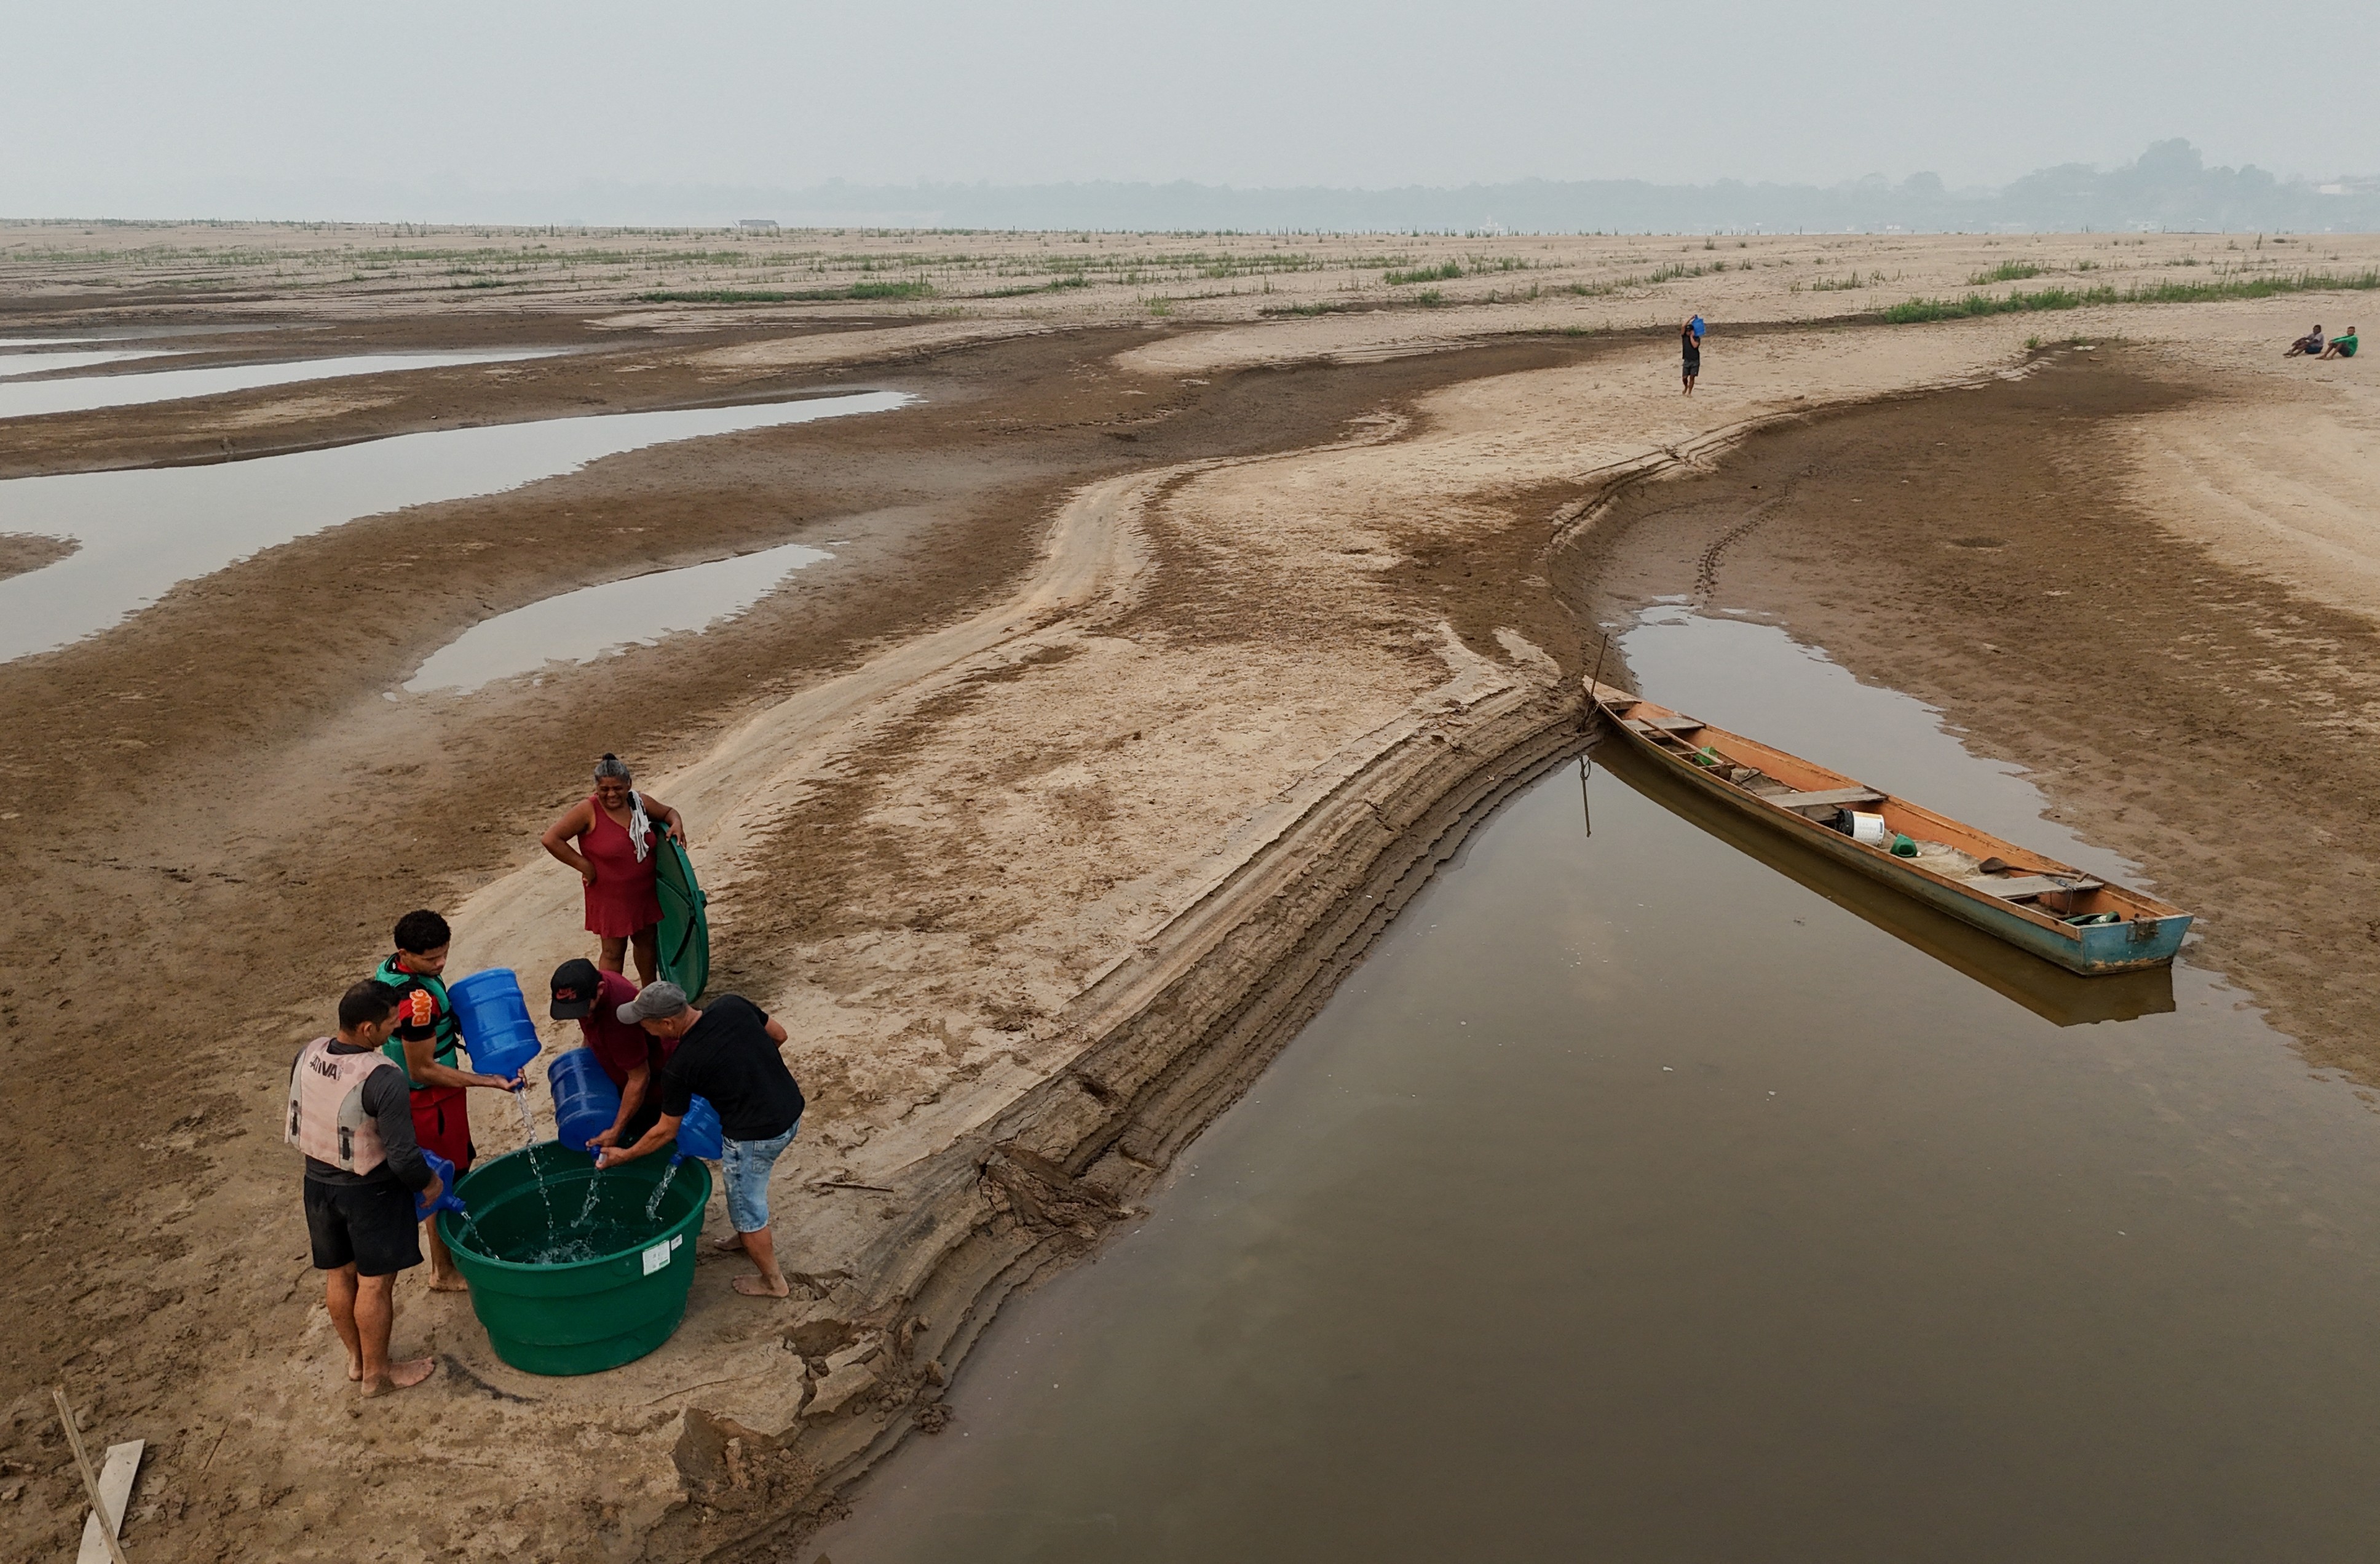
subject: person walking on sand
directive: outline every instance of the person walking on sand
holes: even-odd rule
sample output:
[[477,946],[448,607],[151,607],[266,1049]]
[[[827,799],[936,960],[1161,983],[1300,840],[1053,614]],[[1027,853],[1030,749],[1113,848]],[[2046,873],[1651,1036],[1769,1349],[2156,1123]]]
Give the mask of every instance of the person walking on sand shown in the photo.
[[[372,978],[394,991],[400,1009],[395,1036],[385,1043],[383,1052],[402,1069],[409,1090],[415,1142],[451,1162],[458,1176],[471,1169],[477,1156],[470,1134],[466,1093],[470,1088],[520,1090],[519,1073],[509,1079],[459,1069],[456,1060],[462,1033],[442,977],[451,947],[451,930],[445,920],[433,910],[417,910],[400,918],[393,932],[394,953],[382,962]],[[431,1288],[439,1291],[464,1291],[468,1289],[432,1220],[421,1223],[431,1264]]]
[[381,1050],[398,1020],[398,996],[388,986],[369,979],[351,987],[339,1000],[336,1033],[310,1041],[292,1062],[284,1139],[304,1154],[303,1203],[314,1267],[325,1274],[325,1308],[347,1353],[346,1377],[370,1398],[421,1384],[436,1367],[430,1356],[391,1363],[389,1354],[395,1276],[422,1263],[415,1236],[414,1196],[436,1200],[442,1185],[417,1144],[405,1074]]
[[698,1009],[675,984],[655,982],[617,1012],[620,1021],[639,1025],[655,1038],[676,1039],[676,1048],[661,1069],[661,1118],[631,1145],[600,1151],[596,1166],[602,1169],[647,1155],[672,1141],[695,1095],[706,1097],[719,1114],[723,1142],[722,1179],[733,1236],[719,1240],[718,1248],[746,1252],[759,1276],[735,1278],[734,1288],[747,1296],[785,1298],[791,1290],[775,1260],[769,1206],[769,1185],[773,1166],[796,1133],[806,1102],[779,1049],[788,1037],[783,1026],[747,1000],[734,995],[718,996]]
[[540,843],[552,857],[580,873],[584,886],[585,927],[600,938],[599,968],[621,972],[631,947],[640,983],[650,984],[658,977],[658,930],[661,910],[655,885],[654,822],[659,822],[671,840],[684,843],[683,821],[675,810],[632,788],[630,769],[615,755],[606,751],[595,765],[592,795],[575,805],[544,834]]
[[657,1073],[676,1047],[675,1040],[655,1037],[638,1025],[621,1021],[617,1012],[638,997],[638,985],[619,972],[601,971],[582,957],[561,964],[551,976],[551,1014],[556,1020],[577,1020],[584,1042],[619,1094],[619,1107],[613,1125],[589,1142],[589,1151],[635,1142],[658,1120],[661,1112]]
[[1703,319],[1698,314],[1690,317],[1681,326],[1683,393],[1688,396],[1693,395],[1700,366],[1700,344],[1705,329]]
[[2357,328],[2351,324],[2346,332],[2331,339],[2327,347],[2319,356],[2324,359],[2350,359],[2355,356],[2359,347]]

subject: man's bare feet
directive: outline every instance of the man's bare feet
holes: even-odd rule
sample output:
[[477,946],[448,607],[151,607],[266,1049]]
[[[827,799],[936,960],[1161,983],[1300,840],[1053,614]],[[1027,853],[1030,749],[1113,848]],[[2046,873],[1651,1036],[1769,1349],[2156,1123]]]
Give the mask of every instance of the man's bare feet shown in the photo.
[[452,1272],[442,1275],[434,1272],[428,1284],[431,1290],[437,1292],[468,1292],[468,1284],[459,1273]]
[[351,1354],[348,1360],[346,1376],[350,1382],[359,1381],[362,1377],[362,1362],[360,1357]]
[[731,1252],[742,1252],[745,1247],[743,1236],[740,1232],[732,1232],[727,1236],[713,1240],[713,1248],[718,1251]]
[[429,1356],[408,1361],[392,1363],[384,1375],[362,1382],[359,1392],[367,1399],[418,1386],[430,1377],[436,1368],[436,1361]]
[[730,1283],[736,1291],[747,1296],[778,1298],[787,1298],[790,1294],[789,1285],[783,1277],[736,1277]]

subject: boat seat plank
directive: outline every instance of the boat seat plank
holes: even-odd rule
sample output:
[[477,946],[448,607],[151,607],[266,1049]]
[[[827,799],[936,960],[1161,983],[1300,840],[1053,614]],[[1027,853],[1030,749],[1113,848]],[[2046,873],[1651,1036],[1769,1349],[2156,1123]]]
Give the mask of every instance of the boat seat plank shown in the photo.
[[1784,792],[1759,795],[1767,801],[1788,809],[1825,806],[1845,807],[1884,801],[1885,795],[1874,789],[1854,788]]
[[2103,882],[2088,877],[2077,878],[2070,885],[2045,876],[1975,875],[1962,881],[1968,886],[2008,900],[2026,899],[2046,894],[2095,891],[2103,887]]
[[1700,730],[1709,725],[1684,715],[1648,719],[1636,719],[1646,727],[1672,733],[1682,733]]

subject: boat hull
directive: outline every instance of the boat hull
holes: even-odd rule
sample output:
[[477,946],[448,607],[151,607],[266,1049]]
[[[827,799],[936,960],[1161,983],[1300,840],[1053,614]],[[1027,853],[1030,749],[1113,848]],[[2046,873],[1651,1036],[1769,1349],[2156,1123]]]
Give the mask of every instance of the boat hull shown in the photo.
[[2111,973],[2082,973],[2037,956],[1872,875],[1809,849],[1795,833],[1781,832],[1730,803],[1720,802],[1674,771],[1624,744],[1610,743],[1597,750],[1596,767],[1617,776],[1641,795],[1714,838],[1743,853],[1883,933],[2060,1027],[2128,1020],[2175,1010],[2170,965],[2149,966]]
[[1803,815],[1772,805],[1648,739],[1600,699],[1597,702],[1609,727],[1633,750],[1737,814],[1804,845],[1840,864],[2056,965],[2082,975],[2112,974],[2171,963],[2192,921],[2187,913],[2080,927],[2048,925],[1990,896],[1969,893]]

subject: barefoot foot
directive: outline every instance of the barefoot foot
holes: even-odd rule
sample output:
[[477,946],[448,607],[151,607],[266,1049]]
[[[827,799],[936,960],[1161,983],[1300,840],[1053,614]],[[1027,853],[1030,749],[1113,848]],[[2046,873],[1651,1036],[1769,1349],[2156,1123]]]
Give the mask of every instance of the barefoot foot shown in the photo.
[[730,1233],[730,1235],[714,1240],[712,1246],[717,1251],[730,1252],[741,1252],[745,1246],[742,1233]]
[[771,1277],[734,1277],[731,1284],[737,1292],[747,1296],[786,1299],[790,1294],[789,1283],[781,1276]]
[[459,1273],[449,1272],[443,1274],[433,1274],[428,1284],[431,1291],[456,1293],[468,1291],[468,1284]]
[[384,1375],[364,1380],[361,1385],[361,1394],[368,1399],[418,1386],[430,1377],[437,1365],[433,1358],[424,1357],[391,1364]]
[[351,1355],[348,1361],[346,1371],[346,1377],[350,1382],[359,1381],[362,1377],[362,1363],[360,1358]]

